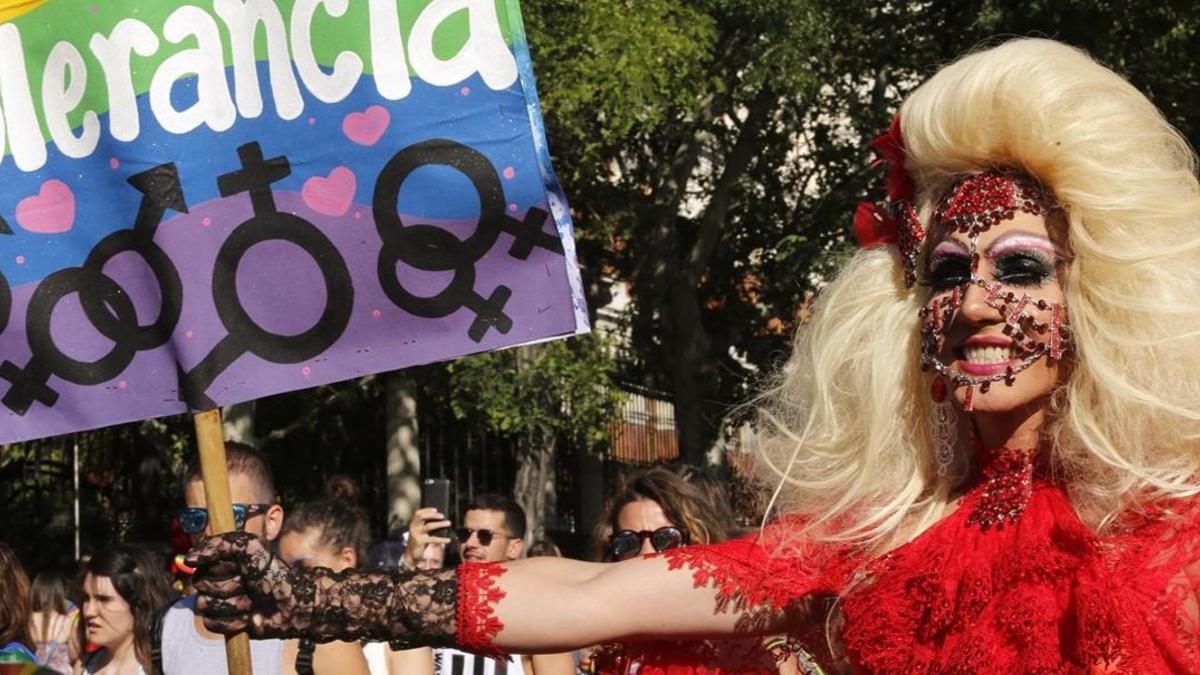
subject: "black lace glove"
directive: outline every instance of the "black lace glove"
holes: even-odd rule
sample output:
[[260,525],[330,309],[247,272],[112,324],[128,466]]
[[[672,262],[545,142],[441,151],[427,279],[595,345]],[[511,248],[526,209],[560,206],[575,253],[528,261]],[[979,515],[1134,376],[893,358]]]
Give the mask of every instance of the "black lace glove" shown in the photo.
[[334,572],[325,568],[294,568],[279,560],[262,539],[242,531],[211,537],[189,555],[187,563],[196,569],[194,584],[198,593],[197,609],[209,629],[223,634],[246,630],[254,638],[309,638],[320,642],[365,639],[390,641],[393,648],[452,645],[455,637],[458,580],[454,570],[430,572]]

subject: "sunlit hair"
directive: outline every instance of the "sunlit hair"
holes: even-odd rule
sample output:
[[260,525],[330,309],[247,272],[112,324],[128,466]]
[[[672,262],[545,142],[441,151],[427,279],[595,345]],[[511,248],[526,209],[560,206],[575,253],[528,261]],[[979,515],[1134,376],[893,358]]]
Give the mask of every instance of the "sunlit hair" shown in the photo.
[[[933,205],[959,176],[995,166],[1019,168],[1046,185],[1061,204],[1072,259],[1065,283],[1066,308],[1074,331],[1075,353],[1067,381],[1052,394],[1045,444],[1079,514],[1099,531],[1125,510],[1158,498],[1191,496],[1198,491],[1200,416],[1200,190],[1196,177],[1196,158],[1183,138],[1139,91],[1080,51],[1049,40],[1020,38],[967,56],[941,70],[909,97],[900,111],[909,169],[917,188],[917,206],[926,224]],[[892,247],[858,251],[819,297],[812,320],[798,333],[790,361],[762,402],[759,446],[761,475],[778,487],[774,511],[805,515],[819,536],[882,546],[915,535],[935,521],[944,501],[967,471],[961,460],[949,479],[938,478],[932,458],[930,376],[920,371],[918,310],[929,297],[926,288],[905,289],[899,256]]]
[[624,505],[643,500],[655,502],[662,510],[665,517],[671,524],[685,528],[688,532],[692,543],[699,544],[717,543],[728,539],[732,533],[733,524],[728,507],[717,505],[723,490],[707,491],[700,487],[709,485],[689,471],[684,475],[666,467],[657,466],[641,470],[626,479],[618,491],[609,499],[606,514],[601,524],[593,534],[596,559],[605,562],[611,561],[610,535],[619,530],[619,517]]
[[280,536],[291,533],[301,534],[307,531],[316,531],[319,544],[328,548],[338,554],[347,547],[355,552],[355,567],[365,565],[368,560],[368,551],[370,544],[370,529],[368,516],[362,508],[347,499],[332,498],[302,505],[289,514],[283,524]]
[[70,610],[66,580],[62,574],[49,571],[38,572],[32,581],[30,593],[32,612],[41,613],[40,620],[31,625],[32,635],[35,642],[49,642],[55,637],[50,630],[56,615],[67,615]]
[[[254,489],[254,500],[265,503],[276,503],[277,497],[273,476],[269,461],[264,453],[253,447],[241,442],[227,441],[225,445],[226,467],[229,474],[240,474],[249,478]],[[193,453],[185,460],[184,485],[190,482],[203,480],[199,453]]]

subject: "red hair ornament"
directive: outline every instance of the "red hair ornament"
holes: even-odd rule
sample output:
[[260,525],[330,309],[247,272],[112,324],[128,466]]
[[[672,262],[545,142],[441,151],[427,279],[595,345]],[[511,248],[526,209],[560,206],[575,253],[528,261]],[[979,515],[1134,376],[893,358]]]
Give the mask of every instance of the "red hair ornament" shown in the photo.
[[925,237],[925,231],[921,225],[912,202],[915,190],[905,167],[906,152],[902,138],[899,115],[895,115],[888,132],[875,138],[871,144],[878,156],[871,167],[885,165],[887,169],[886,185],[887,204],[883,207],[871,202],[860,202],[855,215],[854,226],[857,241],[862,248],[894,244],[898,246],[904,264],[906,285],[910,288],[918,282],[916,270],[919,249]]

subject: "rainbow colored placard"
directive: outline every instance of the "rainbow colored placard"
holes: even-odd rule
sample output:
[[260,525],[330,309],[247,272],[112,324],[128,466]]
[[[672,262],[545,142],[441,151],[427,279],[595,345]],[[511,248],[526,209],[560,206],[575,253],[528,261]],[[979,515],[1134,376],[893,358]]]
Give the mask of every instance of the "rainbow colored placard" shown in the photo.
[[518,0],[45,0],[0,3],[0,111],[0,444],[249,400],[262,396],[588,330],[568,210],[550,165]]

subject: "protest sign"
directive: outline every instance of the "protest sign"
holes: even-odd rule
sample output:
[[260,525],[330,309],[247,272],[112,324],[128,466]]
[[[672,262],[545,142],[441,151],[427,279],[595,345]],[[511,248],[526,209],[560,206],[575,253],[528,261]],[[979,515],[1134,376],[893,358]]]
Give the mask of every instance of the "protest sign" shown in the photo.
[[517,0],[43,0],[0,11],[0,95],[0,444],[238,402],[277,393],[588,330],[569,217],[550,165]]

